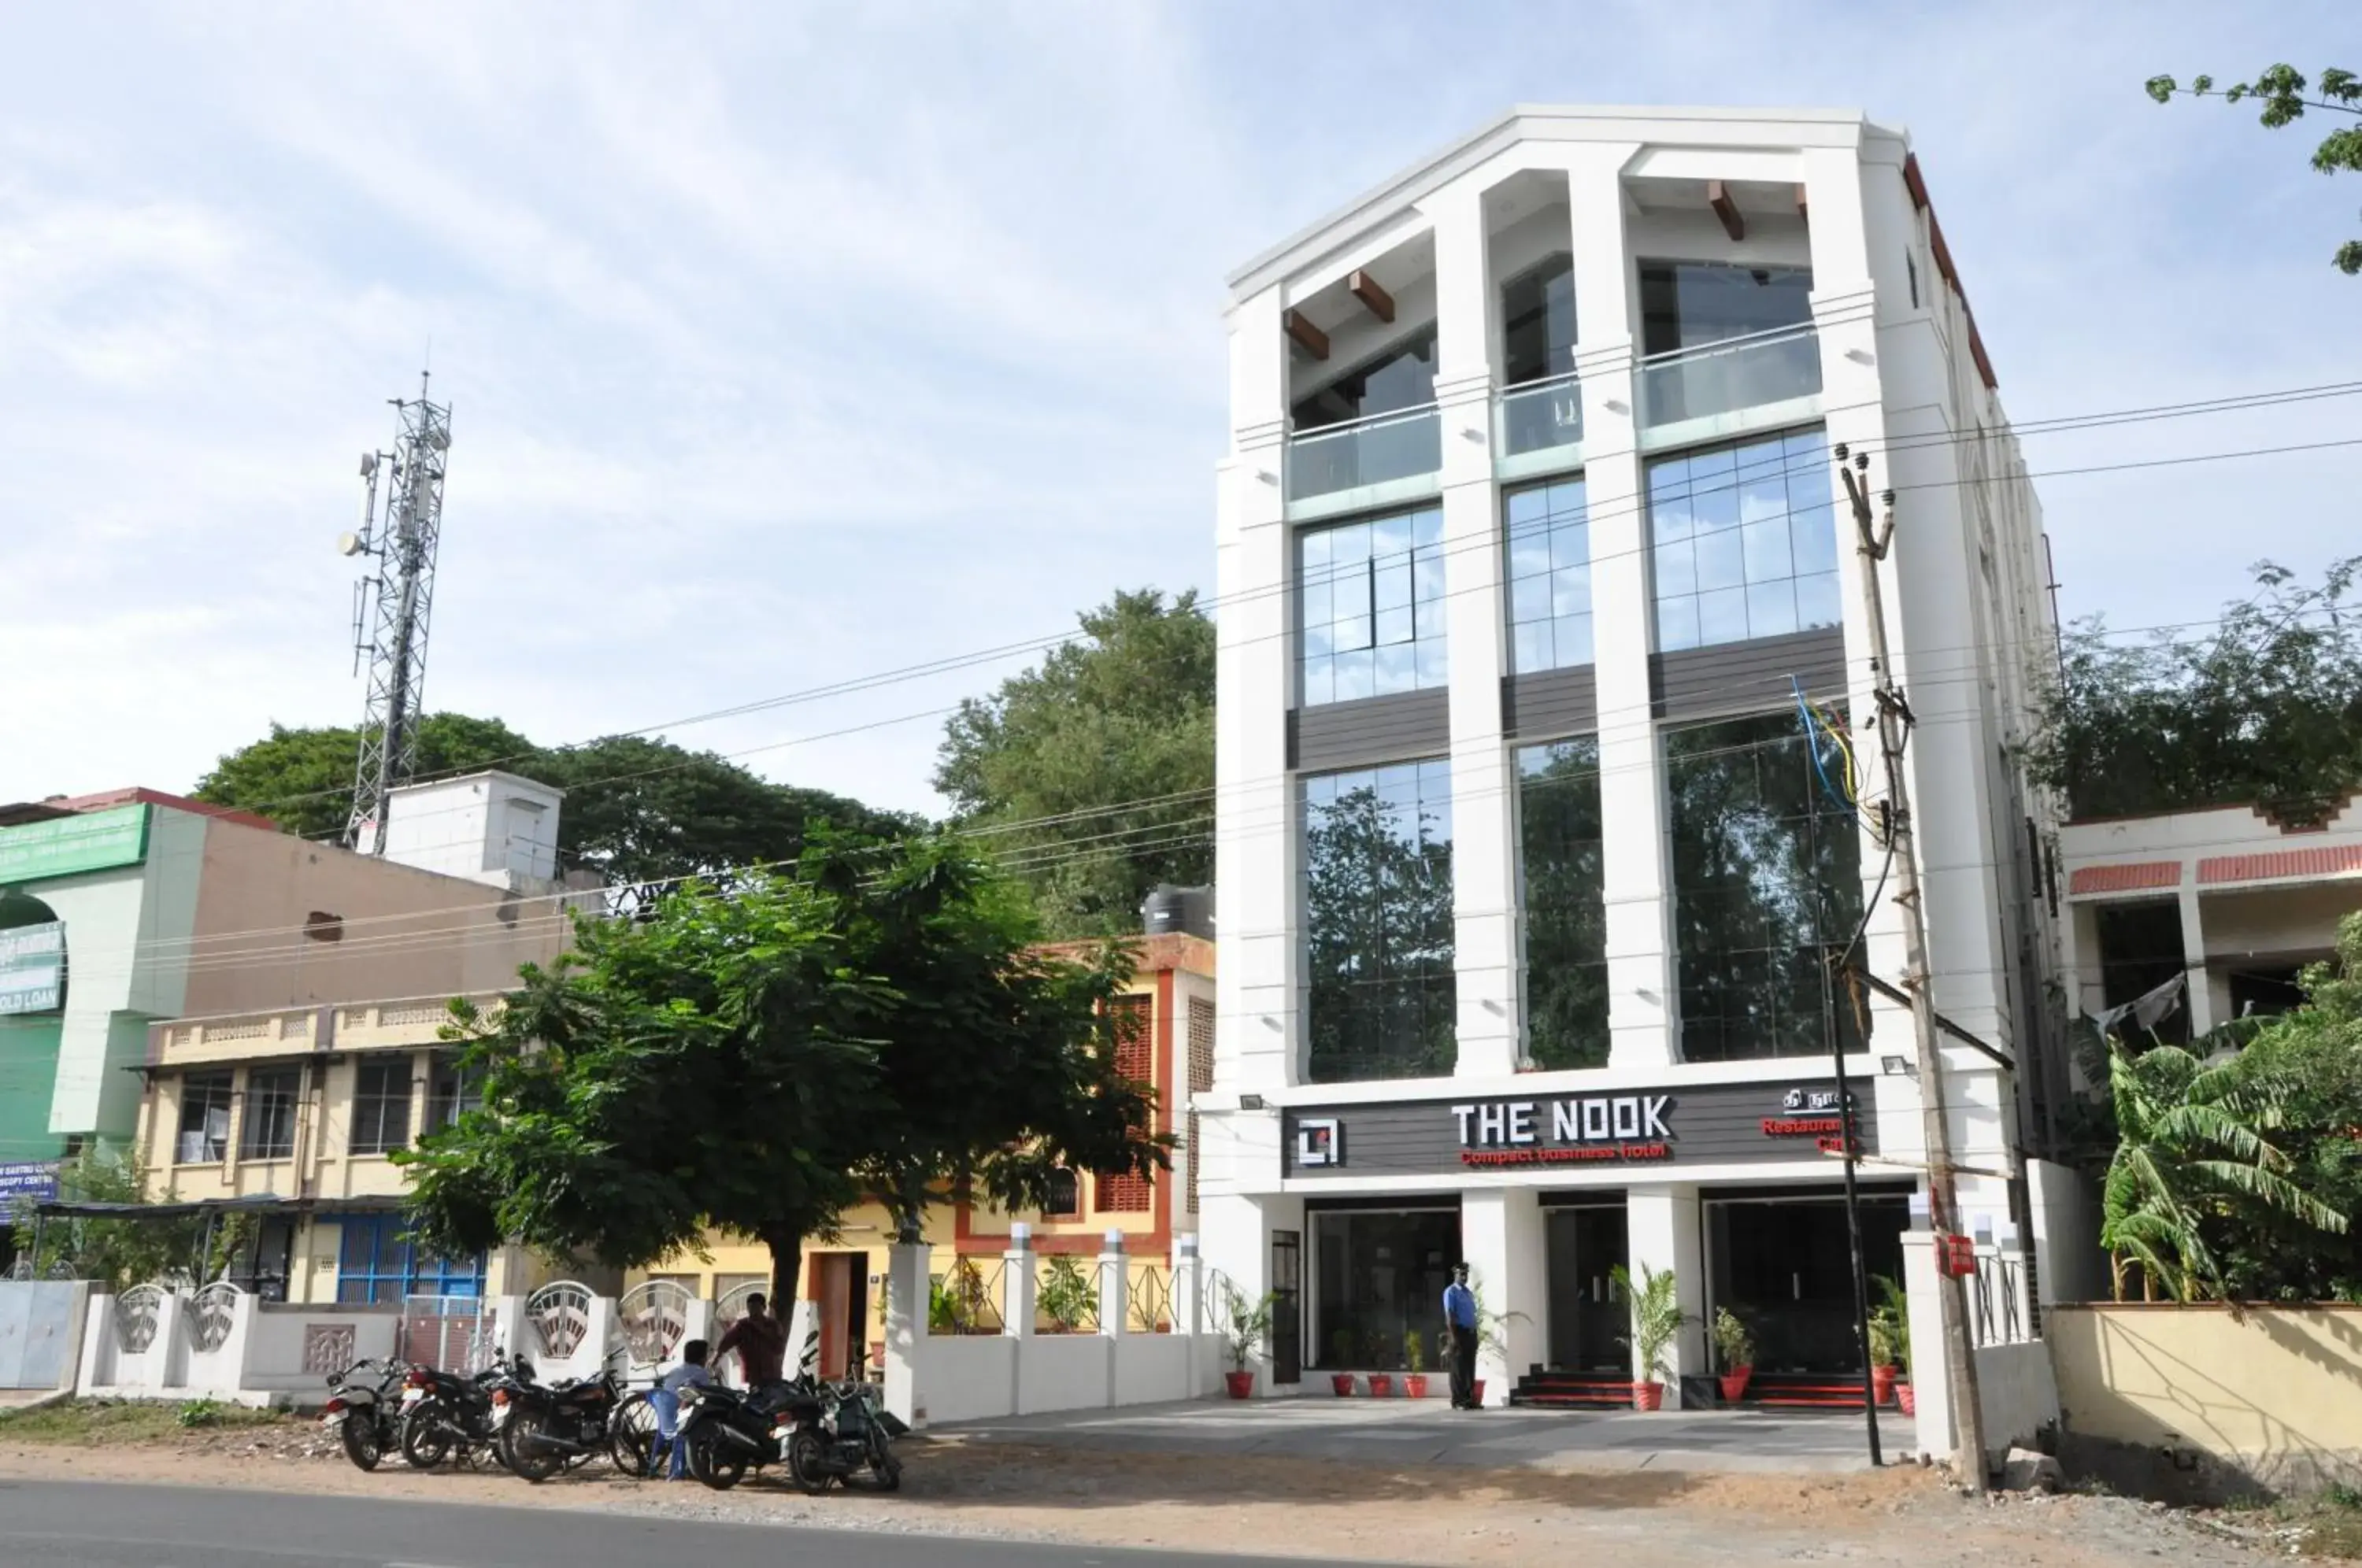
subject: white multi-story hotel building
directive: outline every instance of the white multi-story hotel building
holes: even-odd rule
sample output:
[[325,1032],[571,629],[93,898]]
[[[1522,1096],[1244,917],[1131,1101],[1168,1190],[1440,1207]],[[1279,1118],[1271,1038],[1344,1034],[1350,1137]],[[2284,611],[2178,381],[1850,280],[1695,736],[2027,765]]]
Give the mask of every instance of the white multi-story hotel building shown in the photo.
[[[1617,1396],[1633,1375],[1610,1265],[1673,1269],[1691,1323],[1671,1358],[1685,1379],[1710,1370],[1703,1323],[1727,1306],[1755,1332],[1760,1389],[1805,1397],[1860,1364],[1834,1124],[1832,1046],[1844,1050],[1864,1147],[1862,1220],[1871,1272],[1899,1275],[1924,1165],[1910,1016],[1874,994],[1861,1013],[1827,962],[1854,944],[1876,977],[1904,975],[1902,924],[1866,801],[1880,794],[1863,582],[1832,448],[1867,455],[1869,492],[1895,491],[1884,596],[1893,661],[1915,716],[1909,766],[1966,1224],[2033,1249],[2044,1217],[2047,1140],[2064,1080],[2050,963],[2058,895],[2047,811],[2012,759],[2055,646],[2039,511],[1908,138],[1850,112],[1537,107],[1512,111],[1252,260],[1230,279],[1231,445],[1220,467],[1219,883],[1223,900],[1216,1080],[1198,1099],[1204,1253],[1250,1295],[1281,1293],[1269,1382],[1283,1389],[1329,1370],[1401,1367],[1406,1333],[1434,1334],[1449,1264],[1467,1259],[1504,1331],[1483,1365],[1488,1397]],[[1860,782],[1826,730],[1815,740],[1799,697],[1849,727]]]

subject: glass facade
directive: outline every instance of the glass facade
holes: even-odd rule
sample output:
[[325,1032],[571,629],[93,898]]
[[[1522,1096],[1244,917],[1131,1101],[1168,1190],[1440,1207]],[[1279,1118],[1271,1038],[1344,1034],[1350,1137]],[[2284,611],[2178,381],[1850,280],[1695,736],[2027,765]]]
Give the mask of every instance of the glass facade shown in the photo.
[[1862,917],[1859,829],[1849,812],[1822,789],[1813,750],[1794,712],[1671,730],[1664,734],[1682,1053],[1692,1062],[1827,1054],[1834,1037],[1850,1050],[1861,1043],[1852,1013],[1827,963],[1850,940]]
[[1812,325],[1810,268],[1749,266],[1730,263],[1643,259],[1638,267],[1643,326],[1641,353],[1648,356],[1677,352],[1756,334]]
[[1518,752],[1521,903],[1525,918],[1523,952],[1526,1052],[1532,1065],[1548,1069],[1606,1066],[1609,1048],[1598,749],[1595,736],[1522,747]]
[[1503,384],[1512,386],[1572,372],[1576,337],[1574,282],[1571,255],[1561,251],[1501,285],[1501,305],[1504,340]]
[[1437,1338],[1441,1331],[1440,1298],[1462,1249],[1460,1216],[1455,1209],[1315,1211],[1308,1216],[1315,1255],[1316,1305],[1312,1364],[1332,1370],[1399,1370],[1407,1366],[1407,1336],[1421,1335],[1425,1368],[1440,1375],[1449,1369]]
[[1825,436],[1815,430],[1715,447],[1653,460],[1647,467],[1658,649],[1663,652],[1768,637],[1841,624],[1835,513]]
[[1297,539],[1302,657],[1302,706],[1443,687],[1447,679],[1441,511],[1432,508],[1302,531]]
[[1594,657],[1588,521],[1585,480],[1579,477],[1511,491],[1505,504],[1509,582],[1510,668],[1516,673],[1592,664]]
[[1294,403],[1291,412],[1294,432],[1301,434],[1332,425],[1418,408],[1435,403],[1436,327],[1431,322]]
[[1304,888],[1308,992],[1307,1078],[1317,1083],[1448,1075],[1455,1060],[1454,924],[1452,908],[1451,771],[1447,759],[1433,759],[1373,769],[1311,777],[1304,779],[1306,865]]

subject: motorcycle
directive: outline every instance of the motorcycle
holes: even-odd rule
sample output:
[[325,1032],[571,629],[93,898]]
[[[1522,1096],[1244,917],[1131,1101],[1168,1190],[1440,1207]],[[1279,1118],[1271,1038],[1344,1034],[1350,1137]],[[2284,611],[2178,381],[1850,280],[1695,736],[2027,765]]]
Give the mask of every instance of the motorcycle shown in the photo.
[[[688,1473],[715,1491],[732,1487],[750,1471],[787,1460],[787,1439],[794,1425],[793,1411],[811,1399],[795,1384],[775,1385],[759,1391],[742,1390],[717,1384],[686,1385],[678,1391],[679,1405],[675,1441],[683,1446]],[[644,1456],[635,1474],[654,1474],[658,1462],[652,1441],[643,1445]]]
[[400,1446],[406,1463],[418,1469],[433,1469],[449,1460],[462,1465],[472,1464],[480,1454],[500,1457],[492,1419],[494,1388],[531,1375],[531,1366],[521,1359],[513,1365],[504,1356],[496,1356],[491,1366],[470,1377],[424,1366],[412,1366],[405,1376],[401,1396]]
[[611,1366],[595,1378],[569,1380],[548,1387],[515,1375],[491,1386],[491,1422],[498,1456],[510,1471],[536,1484],[612,1449],[615,1416],[624,1402],[624,1391]]
[[833,1481],[850,1486],[858,1479],[877,1491],[898,1491],[903,1466],[891,1452],[891,1440],[908,1434],[908,1427],[882,1407],[882,1390],[870,1383],[821,1383],[805,1385],[784,1404],[780,1443],[793,1483],[807,1495],[823,1492]]
[[[323,1408],[323,1428],[337,1433],[349,1462],[363,1471],[374,1471],[384,1453],[400,1446],[400,1411],[393,1394],[405,1376],[409,1367],[400,1361],[366,1358],[326,1378],[331,1396]],[[374,1385],[366,1380],[370,1374],[377,1375]]]

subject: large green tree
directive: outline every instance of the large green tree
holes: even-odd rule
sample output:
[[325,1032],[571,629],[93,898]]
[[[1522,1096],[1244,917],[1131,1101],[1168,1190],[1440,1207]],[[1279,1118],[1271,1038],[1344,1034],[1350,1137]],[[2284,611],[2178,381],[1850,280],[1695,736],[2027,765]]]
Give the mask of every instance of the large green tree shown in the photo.
[[2231,804],[2257,804],[2290,822],[2318,822],[2362,785],[2362,621],[2352,600],[2362,556],[2331,562],[2318,584],[2301,583],[2286,569],[2266,561],[2254,569],[2257,592],[2225,606],[2218,627],[2203,637],[2159,632],[2138,643],[2116,638],[2097,616],[2078,623],[2064,638],[2062,681],[2053,691],[2028,760],[2039,778],[2065,792],[2077,817],[2130,815]]
[[[2184,87],[2173,76],[2152,76],[2145,85],[2149,95],[2162,105],[2179,94],[2200,98],[2218,96],[2230,105],[2251,99],[2260,105],[2260,124],[2277,129],[2301,119],[2309,109],[2362,118],[2362,79],[2345,69],[2323,68],[2316,83],[2286,63],[2269,66],[2252,81],[2218,89],[2211,76],[2199,75]],[[2325,174],[2362,171],[2362,126],[2347,124],[2333,130],[2316,148],[2311,160],[2313,169]],[[2348,275],[2362,274],[2362,240],[2346,240],[2333,255],[2333,264]]]
[[[823,791],[773,783],[711,752],[693,751],[657,736],[620,735],[557,749],[540,747],[499,721],[446,712],[428,715],[419,725],[418,777],[431,778],[494,766],[566,790],[558,849],[562,868],[599,870],[612,887],[635,890],[645,901],[669,879],[796,859],[813,824],[824,820],[842,832],[866,835],[912,831],[917,820]],[[352,728],[289,728],[273,723],[270,736],[226,756],[196,786],[195,798],[262,814],[305,836],[330,837],[344,828],[349,815],[358,736]]]
[[1169,602],[1153,589],[1124,592],[1079,618],[1083,634],[985,698],[966,700],[947,723],[934,783],[954,803],[960,824],[988,845],[1032,888],[1049,933],[1062,938],[1112,934],[1136,930],[1140,901],[1158,883],[1198,884],[1211,879],[1214,763],[1215,628],[1192,591]]
[[486,1080],[483,1105],[398,1158],[410,1167],[413,1222],[428,1245],[464,1253],[512,1236],[545,1252],[590,1254],[613,1265],[643,1265],[717,1231],[758,1239],[771,1253],[775,1295],[795,1299],[804,1240],[830,1233],[847,1206],[873,1195],[905,1215],[961,1185],[1010,1203],[1042,1201],[1053,1167],[1150,1171],[1165,1163],[1164,1142],[1151,1132],[1149,1090],[1119,1077],[1108,998],[1127,971],[1120,949],[1077,960],[1033,951],[1031,909],[970,850],[943,837],[866,843],[827,836],[808,849],[790,878],[750,873],[725,891],[695,882],[668,894],[639,922],[582,922],[574,951],[547,970],[530,969],[501,1010],[454,1029]]

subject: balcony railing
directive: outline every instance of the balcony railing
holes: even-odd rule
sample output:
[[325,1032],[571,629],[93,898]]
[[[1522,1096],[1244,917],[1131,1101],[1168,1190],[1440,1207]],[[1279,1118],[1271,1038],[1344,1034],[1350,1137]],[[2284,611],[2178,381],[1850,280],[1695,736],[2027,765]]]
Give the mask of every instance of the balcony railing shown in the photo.
[[1527,383],[1507,390],[1499,399],[1502,456],[1508,457],[1578,444],[1583,438],[1583,406],[1581,388],[1576,374],[1570,372],[1541,381]]
[[1816,394],[1823,389],[1816,328],[1809,324],[1650,357],[1639,362],[1645,429],[1743,410]]
[[1318,428],[1291,437],[1287,454],[1288,500],[1301,500],[1437,472],[1440,466],[1440,412],[1432,405]]

